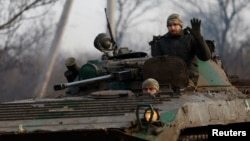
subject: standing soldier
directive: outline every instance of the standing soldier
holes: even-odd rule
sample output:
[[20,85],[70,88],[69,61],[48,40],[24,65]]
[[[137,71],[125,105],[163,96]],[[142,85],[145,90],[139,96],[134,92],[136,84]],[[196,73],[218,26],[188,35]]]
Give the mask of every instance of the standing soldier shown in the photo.
[[183,23],[179,15],[177,14],[171,14],[167,19],[167,20],[166,24],[168,31],[165,35],[161,36],[154,36],[153,41],[149,42],[151,46],[151,54],[153,57],[158,56],[166,55],[179,57],[185,61],[187,65],[188,69],[189,77],[189,86],[187,87],[193,87],[194,89],[197,83],[199,74],[198,71],[197,56],[201,61],[206,61],[210,59],[211,57],[211,53],[206,43],[201,34],[200,28],[201,26],[201,20],[199,20],[195,18],[191,19],[191,24],[192,28],[188,27],[184,30],[182,29],[183,25]]

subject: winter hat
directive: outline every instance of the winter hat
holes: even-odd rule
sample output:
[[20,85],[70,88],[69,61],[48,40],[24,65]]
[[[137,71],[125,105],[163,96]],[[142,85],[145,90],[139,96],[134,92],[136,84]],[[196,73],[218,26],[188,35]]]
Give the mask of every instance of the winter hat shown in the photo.
[[183,27],[183,23],[181,19],[179,14],[173,13],[175,14],[171,14],[167,19],[167,25],[174,24],[178,24],[182,27]]
[[66,59],[65,62],[65,66],[68,67],[72,66],[76,64],[76,62],[75,58],[71,57],[70,57]]
[[145,80],[142,84],[142,89],[146,88],[147,87],[152,87],[156,89],[158,92],[159,90],[159,85],[158,81],[152,78],[149,78]]

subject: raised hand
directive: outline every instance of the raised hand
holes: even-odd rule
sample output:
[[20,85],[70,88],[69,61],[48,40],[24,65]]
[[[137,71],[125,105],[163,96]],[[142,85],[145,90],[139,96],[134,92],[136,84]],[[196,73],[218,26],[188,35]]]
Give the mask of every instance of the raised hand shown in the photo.
[[201,36],[201,30],[200,32],[201,24],[201,20],[194,18],[190,20],[192,28],[189,27],[187,28],[190,32],[195,38],[200,38]]

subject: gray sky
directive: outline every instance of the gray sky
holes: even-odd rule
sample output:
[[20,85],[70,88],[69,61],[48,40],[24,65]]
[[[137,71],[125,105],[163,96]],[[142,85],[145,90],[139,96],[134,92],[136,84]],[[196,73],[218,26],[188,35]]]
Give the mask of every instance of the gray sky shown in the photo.
[[[107,6],[106,4],[106,0],[93,0],[89,1],[85,0],[74,0],[69,18],[64,34],[63,38],[61,42],[60,50],[62,54],[66,57],[75,55],[81,53],[85,52],[96,55],[102,55],[99,51],[94,48],[93,43],[95,38],[98,34],[102,32],[106,32],[107,23],[104,10]],[[165,11],[172,11],[171,9],[165,7],[172,7],[169,4],[165,5],[161,5],[165,8],[160,8],[155,11],[160,13],[157,16],[162,19],[162,23],[152,23],[155,25],[145,25],[151,27],[146,29],[140,28],[141,32],[145,33],[144,36],[149,33],[150,39],[152,38],[153,34],[161,34],[158,32],[166,32],[165,23],[167,14],[168,15],[172,13]],[[146,42],[143,44],[147,44],[148,41],[144,41]]]
[[[98,34],[102,32],[106,32],[106,19],[105,15],[104,8],[106,8],[106,0],[74,0],[73,4],[69,18],[60,47],[61,53],[66,57],[75,55],[81,53],[87,53],[95,55],[102,55],[99,51],[94,48],[93,43],[95,38]],[[173,13],[178,13],[184,17],[185,13],[179,9],[179,10],[174,7],[170,2],[166,2],[155,10],[156,16],[160,18],[158,22],[143,24],[148,28],[144,29],[140,26],[140,31],[143,35],[148,41],[142,41],[144,47],[147,43],[152,37],[154,35],[164,34],[167,30],[165,26],[167,16]],[[186,26],[190,24],[189,21],[184,21],[184,25]],[[204,4],[204,8],[206,7]]]
[[96,36],[101,32],[105,32],[106,30],[106,22],[104,9],[106,6],[106,1],[104,0],[74,0],[69,18],[60,47],[63,54],[71,55],[75,55],[76,53],[83,52],[87,52],[95,54],[101,54],[96,49],[92,49],[94,48],[93,43]]

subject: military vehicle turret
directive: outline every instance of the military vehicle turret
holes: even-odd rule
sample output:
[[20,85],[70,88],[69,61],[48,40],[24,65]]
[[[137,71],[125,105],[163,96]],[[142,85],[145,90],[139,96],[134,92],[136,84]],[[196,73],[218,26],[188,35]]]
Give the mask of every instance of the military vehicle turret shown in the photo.
[[[213,139],[213,136],[238,136],[247,137],[250,133],[249,129],[250,123],[250,99],[230,83],[219,58],[215,56],[206,62],[198,61],[200,78],[195,89],[187,89],[188,80],[188,76],[186,64],[180,59],[175,57],[170,56],[150,57],[146,52],[134,52],[126,48],[117,47],[113,39],[103,32],[95,38],[94,45],[97,49],[103,52],[103,56],[99,59],[91,60],[79,67],[76,60],[73,57],[66,59],[65,64],[68,70],[63,72],[68,82],[53,85],[54,90],[58,91],[67,89],[64,97],[54,98],[41,98],[3,103],[0,104],[0,140],[47,140],[53,138],[59,139],[84,140],[119,141],[181,141],[208,140]],[[153,97],[150,95],[142,93],[141,87],[142,81],[148,78],[154,78],[159,82],[161,91],[159,97]]]

